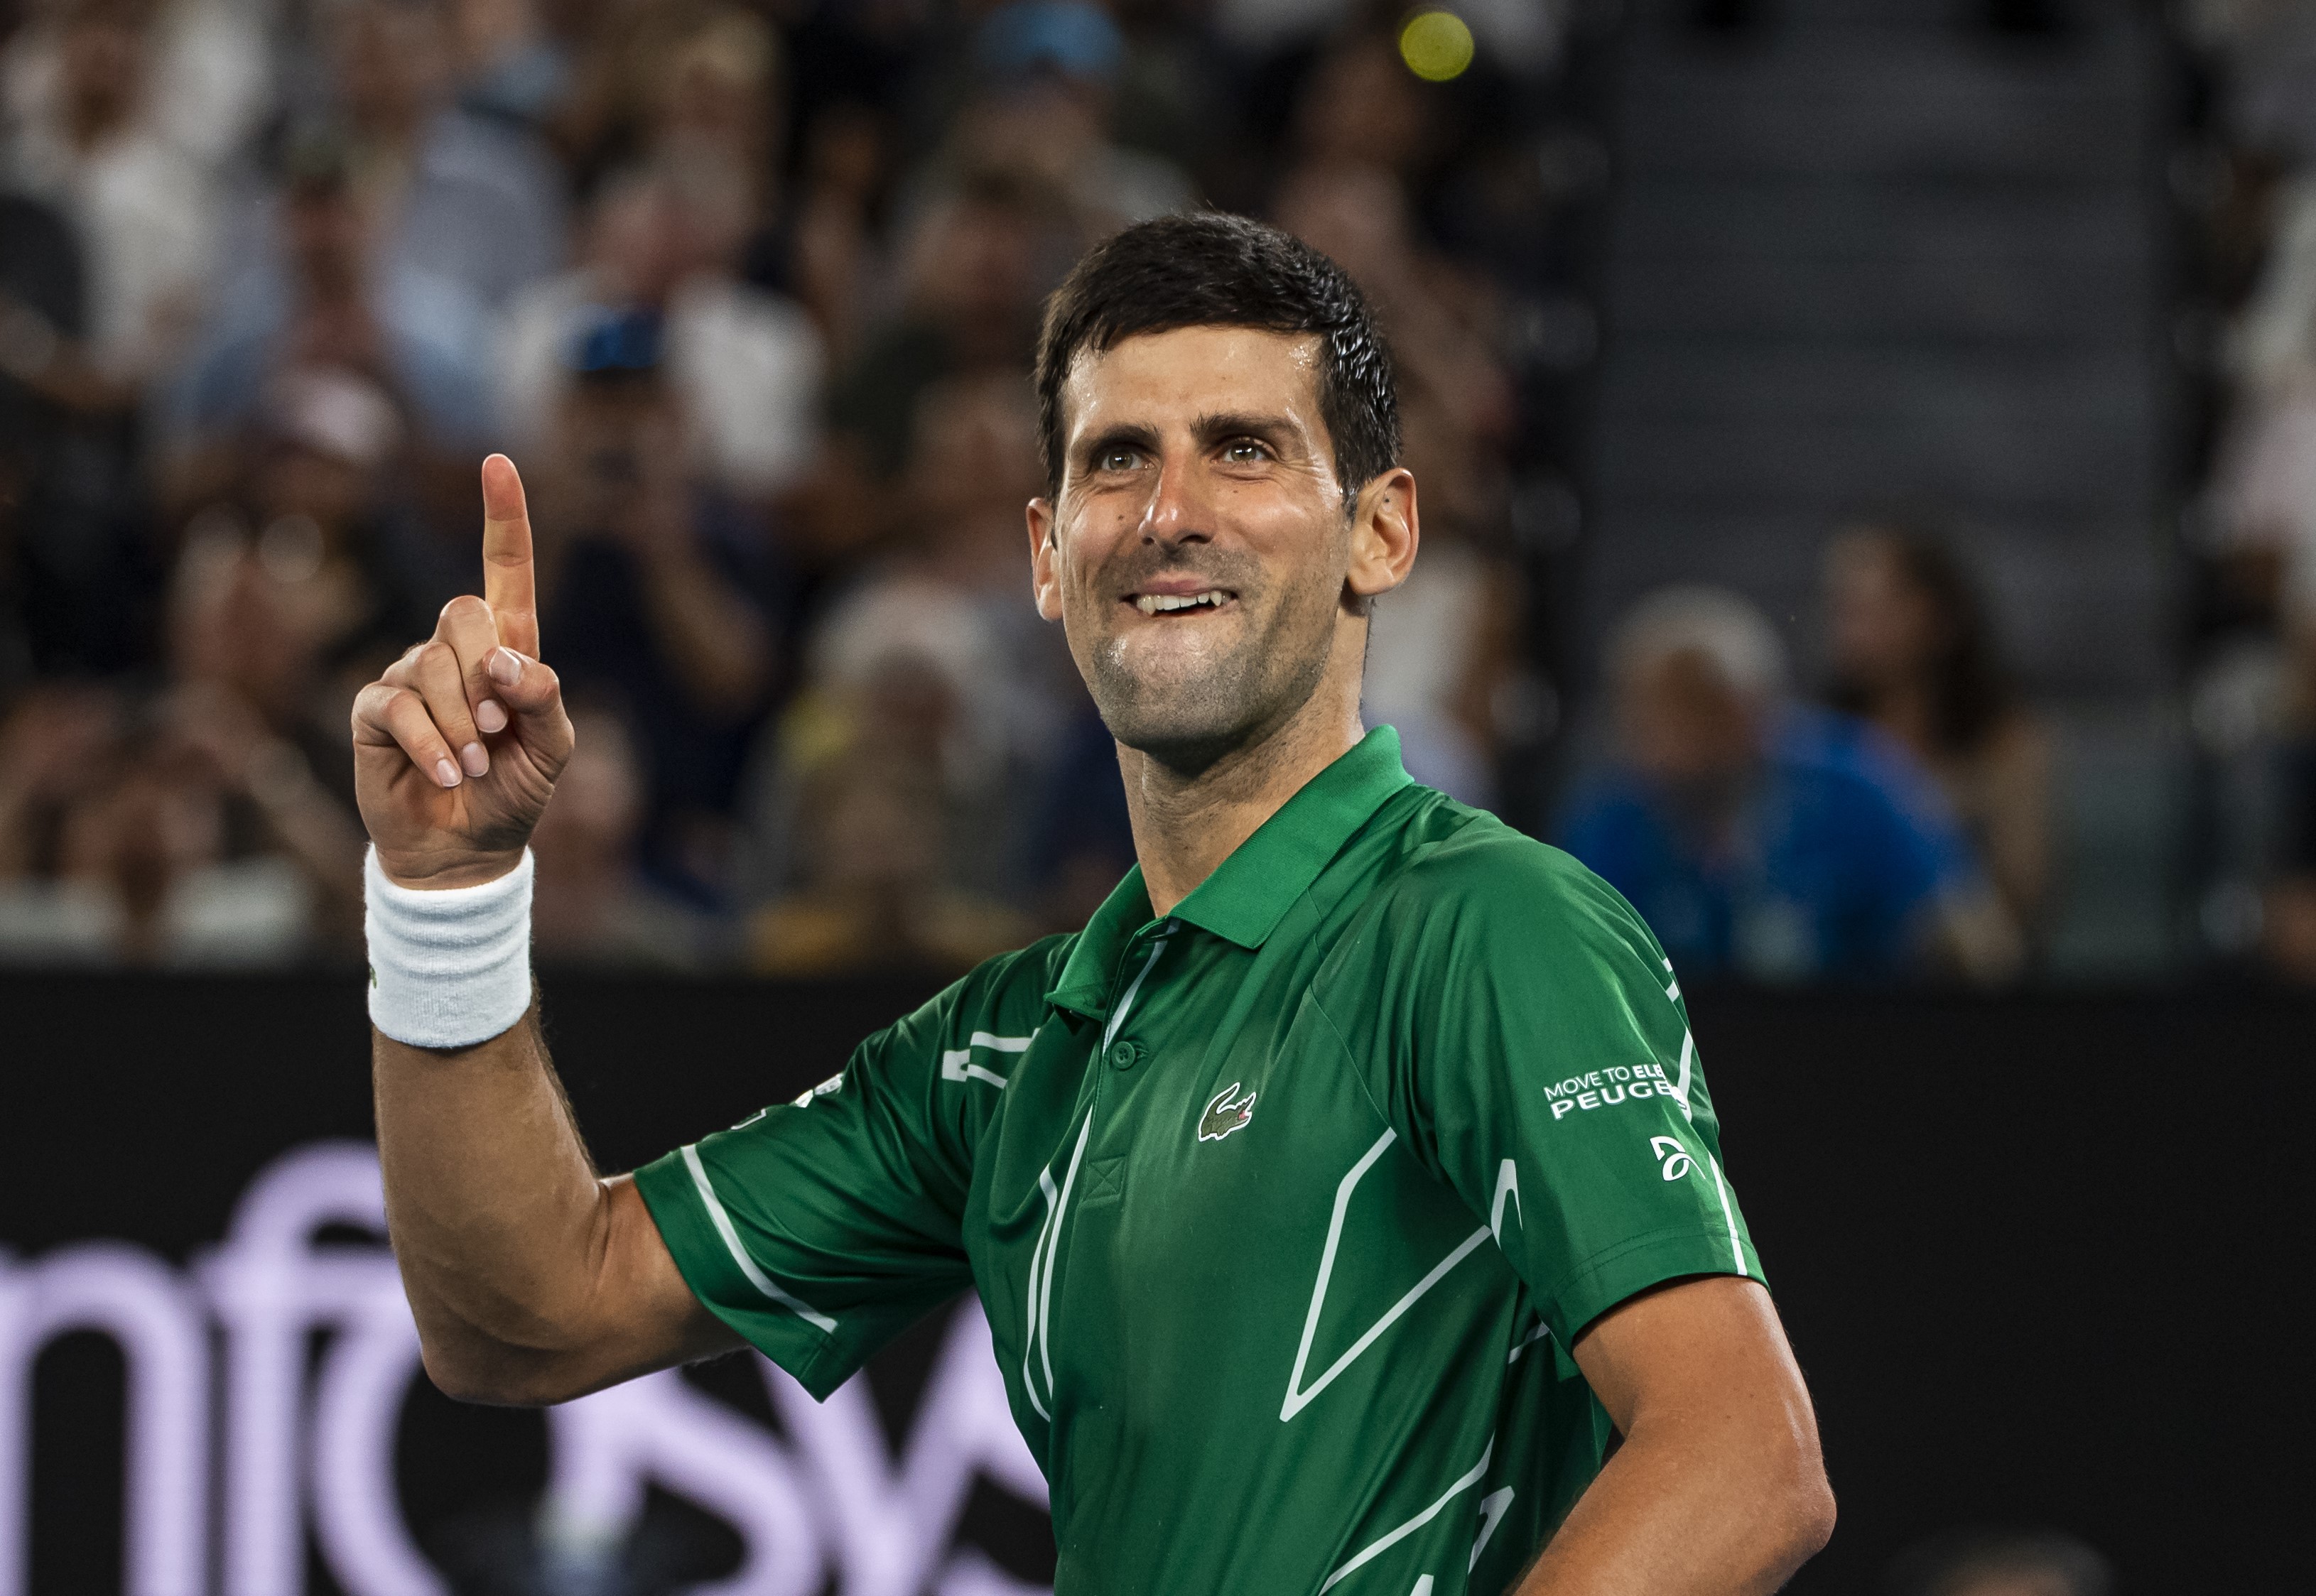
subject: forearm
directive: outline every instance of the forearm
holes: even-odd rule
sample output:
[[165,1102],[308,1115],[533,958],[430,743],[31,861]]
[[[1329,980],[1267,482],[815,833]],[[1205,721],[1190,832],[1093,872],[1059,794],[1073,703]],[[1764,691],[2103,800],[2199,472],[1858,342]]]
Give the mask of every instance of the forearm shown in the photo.
[[470,1049],[441,1051],[412,1047],[373,1033],[376,1115],[390,1233],[431,1374],[450,1394],[490,1400],[523,1400],[591,1341],[591,1310],[610,1231],[609,1196],[582,1142],[531,1015],[506,1033]]
[[1767,1437],[1750,1422],[1715,1426],[1705,1414],[1635,1430],[1588,1489],[1518,1588],[1515,1596],[1747,1596],[1775,1592],[1824,1543],[1832,1524],[1832,1503],[1817,1456],[1813,1431]]

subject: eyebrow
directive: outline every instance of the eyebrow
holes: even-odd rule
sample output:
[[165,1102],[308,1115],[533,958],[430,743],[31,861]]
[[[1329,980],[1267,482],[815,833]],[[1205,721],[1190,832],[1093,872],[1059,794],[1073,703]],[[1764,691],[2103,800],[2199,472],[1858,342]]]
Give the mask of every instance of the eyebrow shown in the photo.
[[1276,452],[1286,453],[1281,445],[1308,446],[1305,430],[1288,416],[1247,412],[1225,412],[1201,415],[1192,422],[1192,433],[1207,447],[1234,438],[1249,437],[1271,446]]
[[1090,466],[1112,449],[1129,448],[1153,455],[1161,452],[1161,439],[1156,430],[1139,423],[1121,423],[1106,428],[1091,437],[1078,450],[1078,459],[1082,466]]
[[[1235,438],[1252,438],[1267,445],[1278,454],[1308,448],[1307,431],[1290,416],[1239,412],[1203,413],[1193,421],[1189,429],[1202,448]],[[1081,466],[1089,468],[1110,450],[1127,448],[1154,457],[1163,451],[1160,431],[1145,423],[1120,422],[1091,436],[1078,449],[1076,457]]]

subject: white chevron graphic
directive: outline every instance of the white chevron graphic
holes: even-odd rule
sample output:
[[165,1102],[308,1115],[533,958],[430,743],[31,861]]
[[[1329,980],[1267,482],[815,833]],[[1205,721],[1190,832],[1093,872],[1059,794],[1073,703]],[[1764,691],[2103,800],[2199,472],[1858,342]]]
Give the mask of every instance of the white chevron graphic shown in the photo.
[[1315,1284],[1280,1415],[1281,1422],[1290,1422],[1452,1269],[1493,1235],[1500,1237],[1507,1196],[1518,1204],[1517,1174],[1511,1159],[1501,1163],[1490,1223],[1474,1230],[1355,1341],[1352,1345],[1306,1389],[1303,1385],[1304,1374],[1336,1259],[1348,1205],[1357,1184],[1395,1139],[1395,1130],[1387,1129],[1339,1184]]

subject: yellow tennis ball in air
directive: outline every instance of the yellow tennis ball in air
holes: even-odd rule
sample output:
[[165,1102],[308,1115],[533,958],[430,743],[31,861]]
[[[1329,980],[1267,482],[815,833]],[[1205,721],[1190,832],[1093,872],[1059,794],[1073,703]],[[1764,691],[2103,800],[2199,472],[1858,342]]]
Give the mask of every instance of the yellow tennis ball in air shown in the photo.
[[1418,76],[1430,82],[1444,82],[1458,76],[1472,64],[1475,43],[1468,27],[1460,17],[1448,11],[1432,10],[1419,13],[1404,24],[1399,36],[1399,47],[1404,63]]

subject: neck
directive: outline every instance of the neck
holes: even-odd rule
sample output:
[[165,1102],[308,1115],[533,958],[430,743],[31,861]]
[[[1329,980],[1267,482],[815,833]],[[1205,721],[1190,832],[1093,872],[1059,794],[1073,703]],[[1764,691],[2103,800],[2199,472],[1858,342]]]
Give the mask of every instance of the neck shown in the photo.
[[1119,744],[1118,753],[1136,848],[1154,916],[1167,915],[1301,788],[1361,740],[1356,680],[1347,695],[1326,684],[1287,721],[1192,773],[1173,769],[1147,753]]

